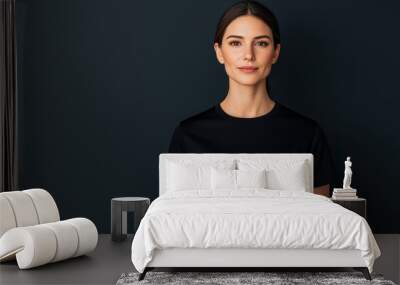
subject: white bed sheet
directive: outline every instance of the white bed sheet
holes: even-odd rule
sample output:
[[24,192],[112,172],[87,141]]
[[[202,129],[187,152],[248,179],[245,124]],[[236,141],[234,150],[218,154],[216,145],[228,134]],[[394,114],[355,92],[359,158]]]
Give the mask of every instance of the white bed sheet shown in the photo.
[[277,190],[253,189],[243,189],[236,191],[227,191],[210,192],[206,191],[191,191],[167,192],[153,201],[141,222],[133,239],[131,257],[135,267],[140,273],[152,259],[155,249],[176,248],[277,248],[326,249],[358,249],[370,272],[372,272],[375,259],[379,257],[381,253],[368,224],[363,217],[332,202],[329,198],[308,192]]

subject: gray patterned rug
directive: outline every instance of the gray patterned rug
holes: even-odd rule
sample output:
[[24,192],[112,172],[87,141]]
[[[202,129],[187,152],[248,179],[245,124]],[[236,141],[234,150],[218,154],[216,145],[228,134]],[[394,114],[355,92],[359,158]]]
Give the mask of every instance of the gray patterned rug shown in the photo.
[[360,284],[373,284],[396,285],[394,282],[384,279],[381,274],[371,274],[371,281],[365,279],[361,272],[163,272],[151,271],[146,274],[145,279],[138,281],[139,273],[123,273],[115,285],[117,285],[152,284],[162,285],[165,284],[177,285],[194,284],[211,284],[216,285],[221,284],[225,285],[242,284],[269,284],[273,285],[312,284],[327,284],[331,285]]

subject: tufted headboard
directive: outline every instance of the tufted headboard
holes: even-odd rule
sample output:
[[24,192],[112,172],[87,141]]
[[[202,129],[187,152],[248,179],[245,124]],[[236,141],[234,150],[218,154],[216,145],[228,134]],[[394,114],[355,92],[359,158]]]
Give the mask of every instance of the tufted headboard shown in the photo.
[[309,153],[286,153],[282,154],[260,153],[259,154],[255,153],[161,153],[159,156],[159,196],[166,192],[166,172],[167,160],[179,160],[184,159],[204,161],[205,160],[209,161],[212,160],[219,160],[228,158],[233,159],[266,159],[271,162],[284,160],[287,161],[295,161],[304,160],[308,168],[308,189],[305,191],[313,193],[313,154]]

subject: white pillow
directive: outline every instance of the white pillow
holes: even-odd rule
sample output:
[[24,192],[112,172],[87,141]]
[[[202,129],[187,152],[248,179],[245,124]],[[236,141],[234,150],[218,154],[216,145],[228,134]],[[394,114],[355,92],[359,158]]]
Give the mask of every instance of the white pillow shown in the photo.
[[309,179],[309,170],[307,160],[293,160],[249,159],[240,159],[237,161],[238,165],[238,169],[243,170],[266,169],[267,173],[267,187],[265,188],[276,190],[307,191],[310,187],[311,188]]
[[219,169],[211,168],[211,190],[218,190],[222,189],[227,190],[238,190],[242,188],[266,188],[267,184],[267,180],[266,173],[265,169],[259,170],[239,170],[223,169]]
[[218,160],[214,161],[210,160],[202,160],[180,159],[172,159],[174,160],[166,159],[166,190],[169,191],[199,190],[211,190],[211,167],[218,169],[235,169],[235,159],[227,160]]
[[268,171],[267,178],[269,182],[268,186],[272,189],[285,190],[303,191],[305,192],[308,187],[308,180],[305,174],[305,164],[303,163],[294,168],[289,168],[285,170],[280,170],[276,169]]
[[217,169],[213,167],[211,169],[211,188],[212,190],[225,189],[235,190],[236,188],[236,170],[232,169]]
[[267,171],[264,169],[258,170],[244,170],[238,169],[240,170],[236,170],[237,178],[237,187],[240,188],[267,188]]

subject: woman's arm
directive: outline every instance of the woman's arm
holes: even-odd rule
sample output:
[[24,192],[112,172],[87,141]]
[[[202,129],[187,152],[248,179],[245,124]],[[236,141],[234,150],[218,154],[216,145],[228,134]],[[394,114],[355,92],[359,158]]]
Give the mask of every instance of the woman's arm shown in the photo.
[[171,153],[181,153],[183,152],[182,147],[182,137],[181,128],[179,124],[174,130],[172,135],[168,149],[168,152]]
[[325,185],[314,188],[314,194],[315,194],[324,195],[322,196],[331,197],[329,196],[330,192],[330,185],[328,184],[326,185]]
[[317,123],[316,126],[315,133],[313,138],[310,152],[314,154],[314,185],[319,185],[316,187],[314,187],[314,193],[328,197],[330,197],[330,184],[333,184],[333,161],[330,149],[325,135],[322,129],[321,129]]

